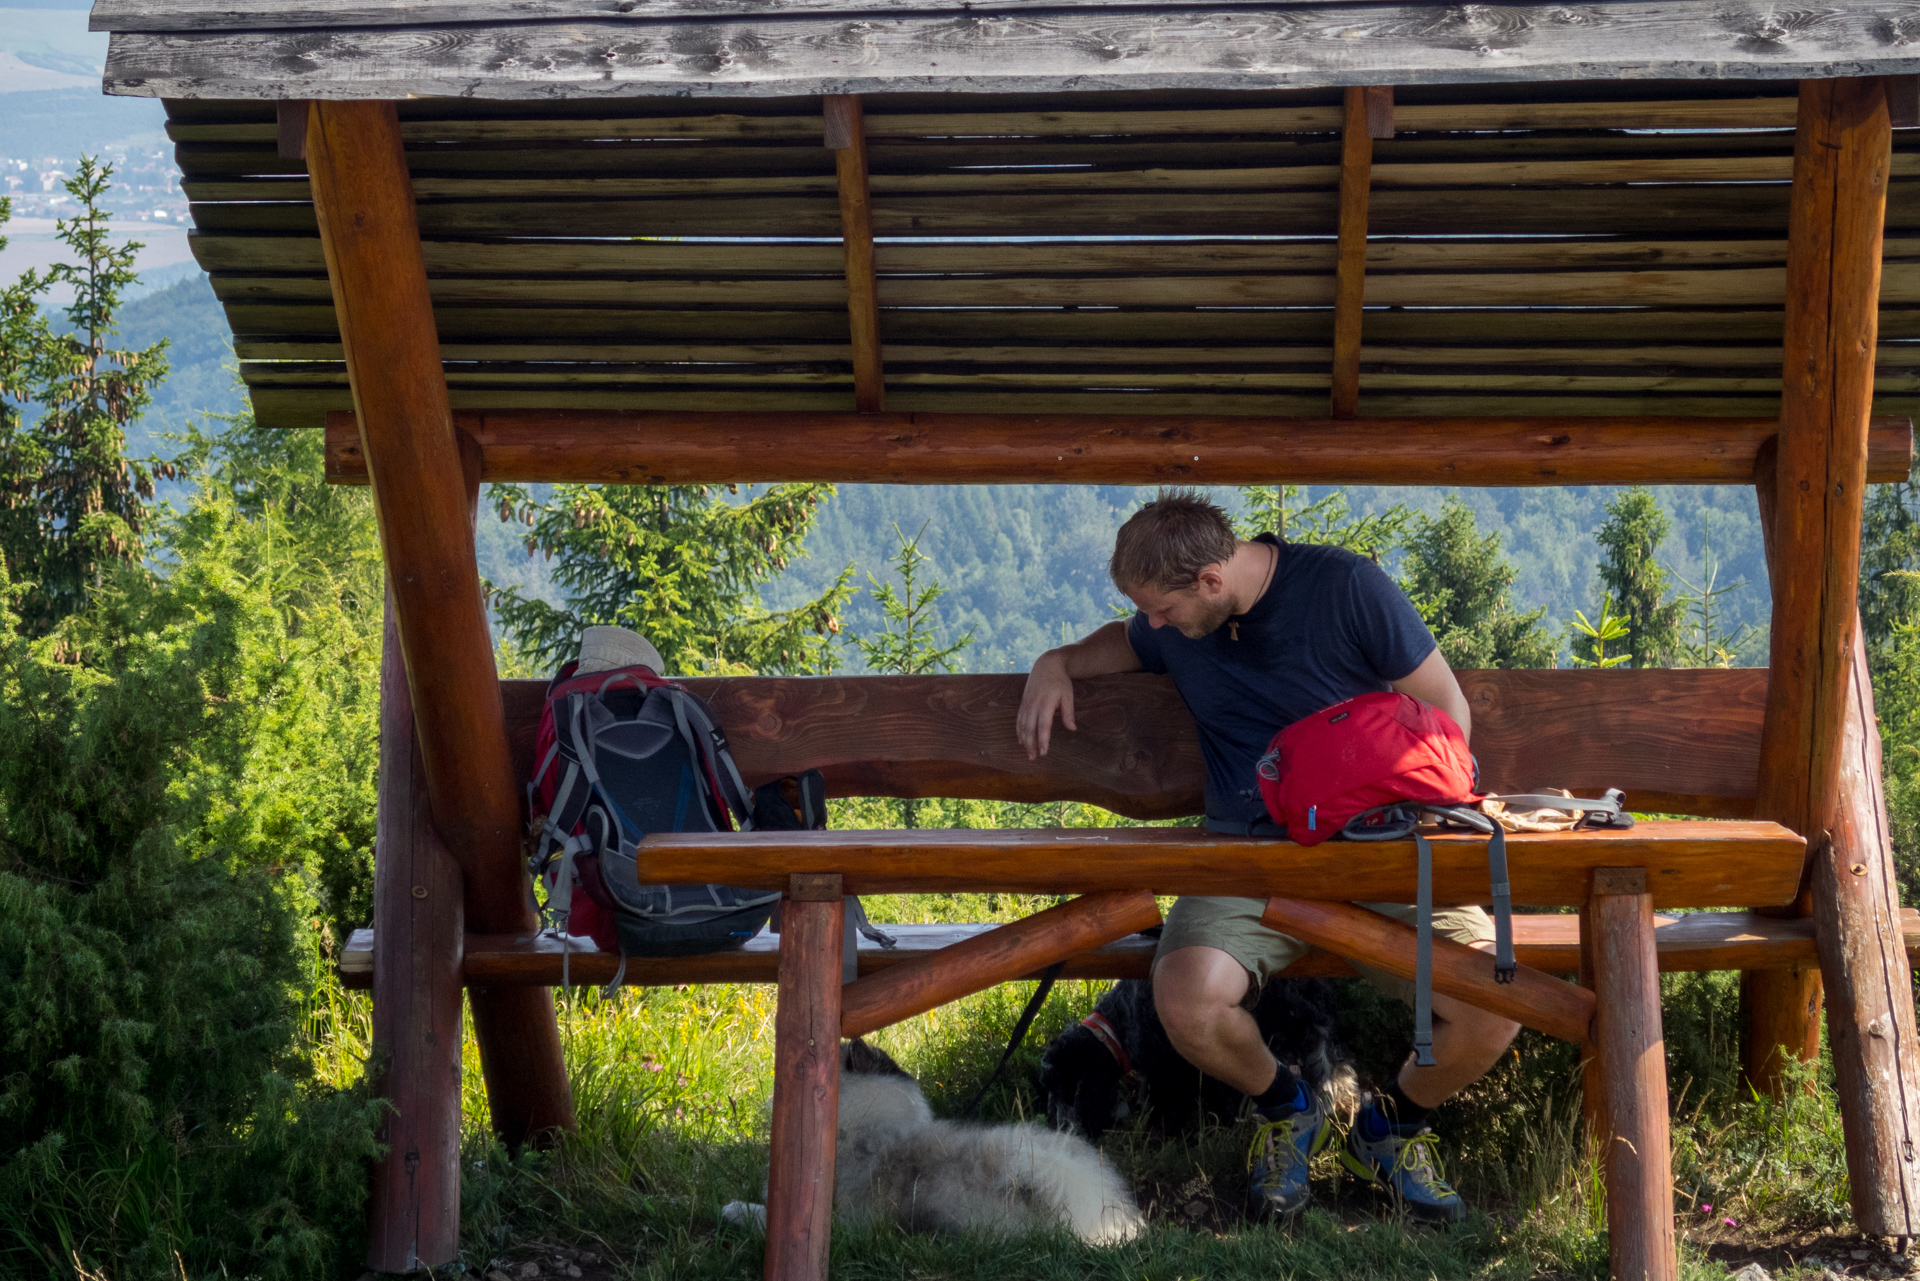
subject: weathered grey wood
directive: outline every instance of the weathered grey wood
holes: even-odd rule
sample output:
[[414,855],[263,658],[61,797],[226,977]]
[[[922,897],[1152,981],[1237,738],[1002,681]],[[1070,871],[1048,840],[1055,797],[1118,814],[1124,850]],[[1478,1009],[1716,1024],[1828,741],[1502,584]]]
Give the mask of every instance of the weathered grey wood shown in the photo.
[[1349,84],[1564,80],[1629,76],[1693,78],[1789,78],[1908,73],[1920,64],[1920,48],[1894,33],[1920,28],[1920,4],[1897,0],[1792,12],[1729,9],[1717,0],[1625,0],[1584,8],[1577,23],[1559,6],[1366,5],[1248,9],[1097,9],[810,18],[774,17],[644,25],[604,19],[487,25],[232,32],[121,32],[112,37],[105,80],[109,93],[196,98],[403,98],[416,95],[508,98],[830,94],[961,88],[974,92],[1199,87],[1226,89]]

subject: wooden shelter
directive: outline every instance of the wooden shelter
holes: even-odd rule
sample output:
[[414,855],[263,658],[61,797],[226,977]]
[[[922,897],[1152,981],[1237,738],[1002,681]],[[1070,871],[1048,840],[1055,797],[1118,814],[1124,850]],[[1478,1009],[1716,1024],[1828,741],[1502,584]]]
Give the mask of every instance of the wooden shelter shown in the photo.
[[[1463,673],[1492,785],[1624,786],[1636,807],[1701,817],[1512,841],[1515,899],[1582,910],[1525,924],[1522,981],[1507,987],[1441,947],[1436,987],[1589,1047],[1588,1124],[1605,1154],[1615,1275],[1670,1278],[1676,1269],[1658,969],[1743,968],[1752,1078],[1777,1089],[1780,1056],[1815,1053],[1824,982],[1860,1227],[1920,1236],[1920,1080],[1906,949],[1920,939],[1897,905],[1855,601],[1863,484],[1907,476],[1920,366],[1920,148],[1893,129],[1920,116],[1920,3],[1789,10],[1694,0],[1538,5],[1096,3],[824,0],[97,0],[93,26],[112,32],[107,91],[164,96],[195,220],[194,249],[224,303],[261,424],[326,430],[331,477],[373,486],[390,576],[375,929],[348,956],[374,990],[377,1066],[397,1107],[374,1184],[372,1266],[396,1270],[449,1259],[457,1236],[460,986],[468,985],[495,1128],[514,1144],[572,1123],[549,991],[562,969],[527,908],[520,794],[538,692],[497,678],[472,554],[481,481],[1330,482],[1467,485],[1756,483],[1768,539],[1775,613],[1769,671]],[[1295,848],[1161,828],[1134,832],[882,832],[653,837],[643,847],[648,879],[724,880],[788,893],[778,949],[635,967],[635,982],[778,979],[768,1277],[820,1278],[826,1265],[839,1039],[1065,959],[1078,975],[1139,973],[1155,892],[1275,893],[1268,920],[1327,949],[1305,968],[1335,973],[1348,957],[1410,968],[1412,934],[1343,900],[1413,898],[1411,846]],[[1037,764],[1012,744],[1017,678],[738,680],[708,684],[751,780],[820,764],[840,794],[1078,797],[1149,817],[1195,811],[1200,781],[1192,724],[1164,682],[1135,675],[1083,690],[1082,731]],[[930,932],[841,985],[843,892],[981,889],[1075,892],[1075,901],[1000,930]],[[1438,842],[1440,899],[1486,901],[1478,848]],[[573,976],[605,979],[611,958],[573,956]],[[1751,908],[1666,921],[1654,908]]]

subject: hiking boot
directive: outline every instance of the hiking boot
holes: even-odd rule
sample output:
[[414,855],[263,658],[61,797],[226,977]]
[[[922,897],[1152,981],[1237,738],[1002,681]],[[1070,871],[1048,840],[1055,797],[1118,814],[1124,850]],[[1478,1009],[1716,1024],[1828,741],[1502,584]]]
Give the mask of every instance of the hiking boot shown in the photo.
[[1326,1146],[1331,1135],[1331,1117],[1327,1100],[1317,1092],[1307,1088],[1308,1109],[1274,1120],[1255,1112],[1257,1127],[1249,1152],[1249,1197],[1254,1214],[1289,1218],[1304,1208],[1310,1200],[1309,1173],[1311,1157]]
[[1424,1126],[1409,1134],[1389,1125],[1384,1135],[1371,1135],[1368,1122],[1380,1120],[1378,1111],[1369,1104],[1355,1118],[1339,1156],[1340,1163],[1362,1180],[1393,1197],[1413,1219],[1434,1223],[1456,1223],[1466,1216],[1465,1204],[1443,1177],[1436,1136]]

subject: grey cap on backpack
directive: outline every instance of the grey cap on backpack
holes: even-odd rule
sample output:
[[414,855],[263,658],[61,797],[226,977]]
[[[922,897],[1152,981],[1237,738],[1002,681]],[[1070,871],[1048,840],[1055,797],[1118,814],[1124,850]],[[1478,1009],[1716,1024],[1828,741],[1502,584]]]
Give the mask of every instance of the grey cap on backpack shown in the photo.
[[583,629],[576,675],[582,675],[632,666],[645,666],[658,675],[665,676],[665,664],[657,648],[640,634],[625,628],[614,626],[591,626]]

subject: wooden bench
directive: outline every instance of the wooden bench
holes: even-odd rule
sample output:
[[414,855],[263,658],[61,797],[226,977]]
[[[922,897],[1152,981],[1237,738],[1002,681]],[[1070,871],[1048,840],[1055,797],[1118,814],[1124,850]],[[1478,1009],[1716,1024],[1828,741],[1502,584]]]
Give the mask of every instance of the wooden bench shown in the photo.
[[[820,1221],[809,1155],[832,1133],[838,1042],[1062,961],[1069,977],[1143,977],[1154,945],[1137,932],[1160,919],[1153,895],[1218,894],[1270,897],[1269,921],[1320,945],[1294,973],[1350,974],[1352,958],[1411,970],[1412,930],[1341,902],[1354,897],[1411,902],[1415,889],[1411,843],[1296,845],[1215,835],[1192,826],[654,835],[641,845],[644,880],[722,882],[787,891],[786,930],[727,955],[629,962],[626,983],[778,982],[770,1244]],[[1435,986],[1625,1064],[1590,1099],[1590,1118],[1644,1152],[1666,1152],[1665,1086],[1641,1069],[1659,1047],[1658,970],[1806,971],[1818,963],[1813,922],[1764,914],[1796,900],[1807,860],[1803,837],[1752,815],[1768,674],[1758,670],[1461,672],[1474,715],[1474,742],[1488,789],[1520,792],[1558,784],[1587,795],[1620,786],[1636,809],[1703,816],[1644,820],[1631,830],[1511,835],[1508,848],[1516,903],[1581,908],[1581,913],[1516,917],[1521,982],[1496,990],[1489,967],[1437,948]],[[1030,761],[1013,736],[1023,676],[708,679],[687,682],[712,703],[750,785],[813,766],[824,770],[831,794],[1091,802],[1142,820],[1196,813],[1204,772],[1193,723],[1168,680],[1139,674],[1078,683],[1076,733],[1059,733],[1049,757]],[[1080,896],[1014,924],[903,927],[899,949],[860,948],[856,980],[841,986],[842,894],[1010,892]],[[533,934],[474,934],[460,939],[455,963],[463,982],[494,992],[560,984],[607,982],[617,958]],[[1484,837],[1446,834],[1434,840],[1437,901],[1488,902]],[[543,683],[503,682],[506,725],[519,778],[530,770]],[[363,930],[348,944],[342,974],[355,986],[376,981],[380,940]],[[1920,918],[1902,918],[1902,947],[1920,951]],[[1654,918],[1653,908],[1751,909]]]

